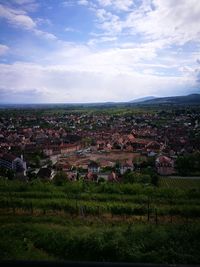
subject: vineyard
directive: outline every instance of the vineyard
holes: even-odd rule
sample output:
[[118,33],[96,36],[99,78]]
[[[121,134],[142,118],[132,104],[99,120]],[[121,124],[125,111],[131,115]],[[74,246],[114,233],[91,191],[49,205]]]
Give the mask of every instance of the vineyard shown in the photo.
[[176,178],[162,177],[160,180],[160,185],[161,187],[174,188],[179,188],[183,189],[188,188],[192,189],[193,188],[199,188],[200,186],[200,179],[188,178],[190,179],[182,178]]
[[[118,184],[106,183],[98,184],[80,181],[71,183],[67,182],[59,187],[49,182],[34,181],[27,183],[16,181],[0,180],[0,232],[1,236],[0,247],[0,259],[56,259],[75,260],[123,261],[165,263],[198,263],[200,259],[196,250],[200,244],[200,180],[192,180],[190,186],[188,186],[189,181],[163,178],[160,182],[160,186],[156,187],[146,184]],[[94,254],[89,254],[92,248]]]

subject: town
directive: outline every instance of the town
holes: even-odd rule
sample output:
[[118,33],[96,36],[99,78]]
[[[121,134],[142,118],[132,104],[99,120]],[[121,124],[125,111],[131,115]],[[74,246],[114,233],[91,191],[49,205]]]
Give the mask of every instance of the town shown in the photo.
[[0,259],[24,259],[86,261],[175,263],[196,264],[200,262],[199,250],[200,184],[200,111],[199,105],[153,105],[132,106],[106,105],[101,107],[93,105],[55,106],[47,105],[24,107],[20,106],[0,109],[0,232]]
[[[31,109],[1,110],[0,127],[0,175],[10,178],[17,178],[27,181],[38,178],[42,180],[52,180],[62,173],[65,180],[74,181],[81,179],[88,181],[100,181],[121,182],[128,177],[134,179],[134,174],[146,174],[150,177],[159,176],[198,176],[200,172],[198,161],[200,146],[200,118],[199,107],[162,108],[122,109],[116,108],[112,109],[94,110],[85,108],[80,110],[66,109],[45,109],[37,110]],[[190,157],[194,157],[195,164],[189,168]]]

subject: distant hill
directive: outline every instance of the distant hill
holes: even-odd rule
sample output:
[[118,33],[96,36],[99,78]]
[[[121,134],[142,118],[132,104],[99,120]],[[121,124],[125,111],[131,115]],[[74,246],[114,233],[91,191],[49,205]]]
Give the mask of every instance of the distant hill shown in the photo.
[[146,106],[155,105],[200,105],[200,94],[189,94],[191,95],[183,96],[164,97],[160,97],[158,98],[153,96],[149,96],[137,99],[127,102],[110,102],[88,103],[40,103],[24,104],[26,103],[16,104],[0,103],[0,109],[35,109],[33,108],[43,109],[52,108],[50,109],[57,108],[63,108],[67,109],[72,110],[75,108],[83,109],[86,108],[99,108],[97,109],[104,108],[125,107],[132,107],[140,105],[148,105]]
[[189,94],[191,95],[183,96],[166,97],[156,98],[152,99],[143,101],[141,103],[141,101],[138,103],[142,104],[146,104],[150,105],[157,104],[189,104],[189,105],[196,104],[200,104],[200,94]]
[[143,102],[149,100],[155,99],[157,97],[151,96],[146,96],[148,97],[144,97],[132,100],[133,101],[129,101],[129,103],[136,103]]

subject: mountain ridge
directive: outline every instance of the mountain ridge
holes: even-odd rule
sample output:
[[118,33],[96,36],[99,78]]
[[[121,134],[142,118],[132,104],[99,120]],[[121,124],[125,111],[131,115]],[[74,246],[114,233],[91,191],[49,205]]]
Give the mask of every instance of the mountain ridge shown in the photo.
[[161,97],[149,96],[136,99],[131,101],[117,102],[113,102],[109,101],[105,102],[81,103],[0,103],[0,109],[19,108],[45,108],[52,107],[50,108],[59,107],[65,107],[69,108],[78,107],[105,107],[126,106],[130,107],[132,106],[136,106],[141,105],[139,106],[146,105],[148,106],[151,105],[200,105],[200,94],[198,93],[193,93],[195,94],[191,94],[182,96],[175,96]]
[[158,97],[153,99],[142,101],[144,102],[139,102],[142,104],[200,104],[200,94],[196,93],[192,94],[191,94],[184,96],[180,96],[162,97]]
[[143,97],[139,98],[129,101],[129,103],[136,103],[143,102],[149,100],[155,99],[157,97],[153,96],[145,96],[147,97]]

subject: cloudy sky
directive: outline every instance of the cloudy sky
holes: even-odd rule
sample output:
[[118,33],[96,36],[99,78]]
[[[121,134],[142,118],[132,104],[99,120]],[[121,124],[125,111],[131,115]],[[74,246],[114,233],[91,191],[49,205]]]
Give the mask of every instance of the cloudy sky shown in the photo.
[[184,95],[200,91],[200,0],[194,0],[47,0],[0,0],[0,103],[28,103],[65,102],[70,103],[84,102],[129,101],[133,99],[149,95],[158,96]]

